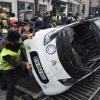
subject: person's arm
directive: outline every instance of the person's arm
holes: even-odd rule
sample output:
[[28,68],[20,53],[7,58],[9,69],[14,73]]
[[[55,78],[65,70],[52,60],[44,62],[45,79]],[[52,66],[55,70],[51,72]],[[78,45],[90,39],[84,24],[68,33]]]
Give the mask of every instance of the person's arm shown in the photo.
[[14,57],[10,55],[7,55],[3,57],[4,60],[8,62],[11,66],[16,67],[21,66],[19,67],[24,67],[26,63],[22,61],[16,61],[15,57]]
[[4,60],[8,62],[11,66],[18,68],[21,67],[22,69],[26,69],[30,70],[31,68],[30,64],[27,62],[20,60],[22,61],[16,61],[15,57],[14,57],[10,55],[7,55],[3,57]]

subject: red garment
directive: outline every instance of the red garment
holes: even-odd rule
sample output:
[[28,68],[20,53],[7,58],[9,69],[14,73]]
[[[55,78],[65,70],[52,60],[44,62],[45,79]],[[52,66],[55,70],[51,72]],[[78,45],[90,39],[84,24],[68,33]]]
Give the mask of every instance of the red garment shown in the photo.
[[10,20],[10,25],[15,24],[17,21],[18,23],[18,18],[14,17],[12,17],[8,20]]

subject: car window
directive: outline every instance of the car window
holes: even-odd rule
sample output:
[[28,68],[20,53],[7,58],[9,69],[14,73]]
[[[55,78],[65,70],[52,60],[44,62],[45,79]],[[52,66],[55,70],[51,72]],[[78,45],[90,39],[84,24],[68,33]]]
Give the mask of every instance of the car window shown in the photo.
[[53,40],[58,34],[58,32],[55,33],[50,36],[51,40]]
[[51,40],[52,40],[56,37],[57,37],[58,34],[59,36],[62,35],[64,36],[67,32],[68,34],[68,32],[67,28],[64,28],[54,33],[50,36]]
[[70,43],[73,41],[75,32],[74,31],[72,28],[68,27],[67,26],[66,30],[68,34],[70,39]]
[[95,22],[96,26],[100,29],[100,20],[96,20]]

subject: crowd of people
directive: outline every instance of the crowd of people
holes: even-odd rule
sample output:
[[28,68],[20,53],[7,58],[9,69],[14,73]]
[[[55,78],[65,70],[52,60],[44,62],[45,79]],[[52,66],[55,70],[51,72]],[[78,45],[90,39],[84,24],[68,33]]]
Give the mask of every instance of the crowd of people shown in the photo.
[[8,13],[5,8],[1,8],[3,9],[0,9],[0,71],[2,87],[0,88],[3,88],[6,82],[7,90],[6,100],[13,100],[14,92],[15,80],[15,76],[16,70],[20,69],[21,68],[25,70],[30,70],[31,68],[31,64],[29,64],[25,56],[25,50],[23,53],[24,48],[22,47],[24,47],[22,42],[26,39],[31,39],[34,35],[35,37],[35,33],[41,29],[45,29],[58,26],[59,25],[63,25],[70,24],[72,22],[79,20],[81,18],[79,14],[77,13],[73,16],[70,11],[66,17],[66,15],[65,13],[59,14],[54,14],[51,12],[47,12],[44,14],[42,14],[39,12],[29,20],[25,19],[22,21],[18,21],[18,18],[14,16],[16,15],[13,13]]
[[20,31],[21,35],[24,33],[25,36],[28,32],[28,34],[33,32],[34,33],[39,30],[41,29],[45,29],[58,26],[59,25],[64,25],[69,24],[76,21],[82,19],[83,17],[77,12],[74,16],[70,11],[66,16],[65,12],[61,13],[58,13],[56,14],[51,11],[50,11],[43,13],[39,12],[41,11],[37,11],[37,13],[32,16],[31,19],[28,19],[26,18],[20,21],[19,21],[17,17],[15,17],[15,14],[10,12],[7,12],[6,8],[1,8],[0,11],[0,28],[2,32],[6,32],[6,30],[16,30]]
[[33,16],[31,20],[30,18],[31,21],[35,23],[35,28],[38,29],[44,29],[58,26],[59,25],[64,25],[69,24],[73,22],[81,19],[82,18],[78,12],[74,15],[70,12],[69,12],[67,16],[64,12],[62,13],[55,14],[51,11],[49,12],[47,12],[43,14],[39,12],[34,16]]
[[34,32],[32,23],[26,23],[22,21],[18,21],[18,18],[16,18],[14,13],[8,13],[7,14],[6,9],[2,9],[2,11],[0,13],[0,87],[2,90],[5,89],[7,90],[6,99],[7,100],[14,100],[14,90],[15,84],[17,73],[21,70],[26,72],[27,73],[30,69],[31,71],[31,65],[27,60],[26,53],[25,55],[25,50],[23,44],[23,40],[30,38],[35,35]]
[[22,38],[22,40],[29,38],[33,38],[31,37],[34,36],[36,32],[40,30],[41,29],[45,29],[58,26],[59,25],[64,25],[69,24],[78,20],[82,19],[82,15],[81,17],[80,14],[77,12],[74,16],[70,11],[66,17],[66,14],[64,12],[59,14],[55,14],[51,11],[44,13],[42,13],[38,11],[37,12],[34,16],[31,17],[31,19],[24,19],[21,21],[20,22],[16,16],[15,18],[15,14],[10,12],[7,12],[6,8],[2,8],[1,10],[0,8],[0,42],[1,40],[0,45],[0,52],[2,48],[3,45],[5,45],[1,42],[3,42],[3,36],[5,39],[7,31],[10,30],[15,30],[19,32]]

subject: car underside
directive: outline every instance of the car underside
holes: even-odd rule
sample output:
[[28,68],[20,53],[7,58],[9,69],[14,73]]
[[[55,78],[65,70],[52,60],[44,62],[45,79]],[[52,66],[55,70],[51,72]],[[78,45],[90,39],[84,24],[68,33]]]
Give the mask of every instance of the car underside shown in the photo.
[[69,74],[70,76],[74,78],[78,78],[79,79],[95,70],[97,68],[98,68],[100,60],[100,32],[98,28],[97,29],[96,25],[88,21],[75,25],[66,28],[61,31],[59,31],[56,41],[57,49],[59,58],[64,68]]

